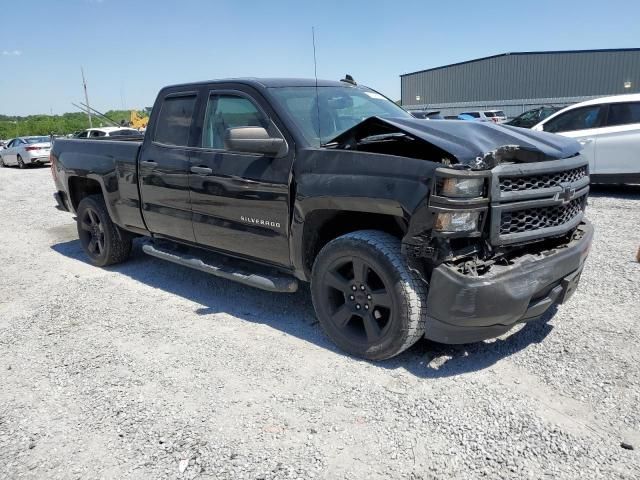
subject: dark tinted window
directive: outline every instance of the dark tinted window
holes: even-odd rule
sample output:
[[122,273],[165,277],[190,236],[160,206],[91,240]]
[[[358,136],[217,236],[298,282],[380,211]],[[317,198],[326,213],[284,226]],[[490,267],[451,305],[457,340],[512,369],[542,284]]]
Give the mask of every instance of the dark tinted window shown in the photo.
[[30,137],[26,139],[26,143],[31,144],[48,142],[50,141],[49,137],[42,136],[40,137]]
[[555,133],[562,132],[580,130],[601,127],[604,108],[600,105],[595,105],[586,107],[578,108],[568,111],[552,119],[544,125],[544,131]]
[[90,137],[101,137],[106,135],[105,132],[97,130],[92,130],[90,133]]
[[110,136],[124,136],[137,135],[141,135],[139,134],[141,133],[136,130],[132,129],[127,129],[123,130],[120,130],[114,131],[110,133]]
[[497,115],[494,112],[486,111],[485,110],[484,115],[487,117],[492,118],[490,117],[494,117]]
[[611,126],[640,123],[640,102],[631,102],[629,103],[616,103],[610,104],[607,125]]
[[224,149],[224,137],[227,129],[237,127],[251,126],[269,128],[269,122],[258,108],[248,99],[243,97],[231,95],[211,95],[209,99],[203,130],[203,135],[202,146],[206,148]]
[[80,133],[77,136],[77,138],[86,138],[88,136],[88,132],[86,131],[84,131]]
[[196,98],[195,94],[189,96],[169,97],[164,100],[157,120],[154,141],[169,145],[186,146],[188,145],[190,129]]

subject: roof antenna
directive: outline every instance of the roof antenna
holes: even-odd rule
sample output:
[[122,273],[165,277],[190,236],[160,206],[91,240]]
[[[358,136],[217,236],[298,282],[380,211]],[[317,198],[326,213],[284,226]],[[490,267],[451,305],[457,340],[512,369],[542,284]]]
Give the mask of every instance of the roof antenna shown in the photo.
[[322,146],[321,127],[320,117],[319,98],[318,88],[317,67],[316,53],[315,36],[315,29],[312,25],[312,37],[313,47],[314,69],[315,84],[316,102],[317,115],[318,125],[318,130],[319,140],[320,146]]
[[347,74],[346,73],[345,78],[344,78],[339,81],[347,83],[354,85],[355,87],[357,84],[352,76],[353,75]]

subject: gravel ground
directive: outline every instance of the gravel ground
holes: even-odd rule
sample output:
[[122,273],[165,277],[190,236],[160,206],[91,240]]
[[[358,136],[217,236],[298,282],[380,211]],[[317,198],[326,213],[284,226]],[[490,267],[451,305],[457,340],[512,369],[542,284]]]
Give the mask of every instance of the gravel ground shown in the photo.
[[[640,188],[595,189],[588,215],[596,227],[596,238],[577,294],[548,322],[536,322],[495,341],[452,348],[423,341],[391,362],[371,363],[347,357],[328,342],[315,320],[307,287],[292,295],[266,293],[147,257],[137,246],[130,262],[104,270],[87,265],[77,240],[73,216],[53,209],[51,173],[46,169],[0,169],[0,478],[186,478],[237,479],[310,478],[387,479],[549,478],[640,479],[640,265],[633,260],[640,243]],[[636,449],[622,448],[623,441]]]

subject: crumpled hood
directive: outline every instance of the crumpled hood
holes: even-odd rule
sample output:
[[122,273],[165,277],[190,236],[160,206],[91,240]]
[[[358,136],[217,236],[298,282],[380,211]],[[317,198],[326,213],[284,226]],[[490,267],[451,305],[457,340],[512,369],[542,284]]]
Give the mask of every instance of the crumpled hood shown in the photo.
[[459,164],[465,165],[473,169],[487,169],[505,161],[516,162],[531,162],[553,160],[572,157],[580,151],[581,145],[575,140],[558,135],[488,122],[482,122],[450,120],[427,120],[407,118],[392,118],[370,117],[333,139],[330,143],[351,143],[370,136],[397,132],[406,134],[434,145],[455,158]]

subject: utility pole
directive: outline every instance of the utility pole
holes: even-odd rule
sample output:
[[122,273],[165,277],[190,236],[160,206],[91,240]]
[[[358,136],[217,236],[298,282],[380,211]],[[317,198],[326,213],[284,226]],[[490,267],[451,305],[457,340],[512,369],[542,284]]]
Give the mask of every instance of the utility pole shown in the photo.
[[81,67],[82,78],[84,91],[85,99],[87,107],[87,112],[89,123],[89,127],[92,128],[92,121],[90,109],[89,104],[89,100],[87,91],[87,87],[85,78],[83,68]]

